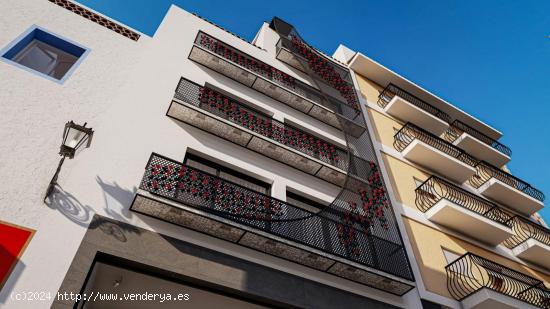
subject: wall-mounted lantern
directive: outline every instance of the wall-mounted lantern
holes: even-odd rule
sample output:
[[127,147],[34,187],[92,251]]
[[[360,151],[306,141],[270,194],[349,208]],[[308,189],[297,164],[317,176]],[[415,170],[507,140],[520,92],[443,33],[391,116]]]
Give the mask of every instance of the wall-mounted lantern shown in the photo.
[[92,128],[86,128],[86,123],[82,125],[75,124],[72,120],[66,123],[63,134],[62,144],[59,153],[62,157],[59,163],[56,171],[48,186],[44,199],[44,202],[53,191],[57,183],[58,176],[65,158],[72,159],[79,150],[90,146],[93,134]]

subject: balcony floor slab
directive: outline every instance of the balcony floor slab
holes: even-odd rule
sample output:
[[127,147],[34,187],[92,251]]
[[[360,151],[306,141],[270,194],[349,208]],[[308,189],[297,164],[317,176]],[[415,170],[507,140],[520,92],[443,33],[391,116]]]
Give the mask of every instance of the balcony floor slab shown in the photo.
[[454,141],[453,144],[458,147],[464,150],[475,157],[483,160],[492,164],[497,167],[501,167],[507,163],[511,160],[511,158],[494,148],[481,141],[467,133],[464,133]]
[[448,123],[429,113],[398,96],[392,97],[392,99],[384,109],[389,114],[405,122],[410,122],[432,133],[437,136],[439,136],[446,130],[449,125]]
[[235,65],[215,54],[199,47],[194,46],[190,52],[189,59],[201,64],[213,70],[231,78],[247,86],[251,87],[256,79],[255,75],[242,68]]
[[442,199],[429,209],[425,214],[428,219],[433,222],[454,230],[490,245],[495,246],[501,243],[505,240],[514,235],[511,228],[483,216],[446,199]]
[[531,215],[543,208],[544,204],[543,203],[513,187],[493,177],[491,178],[478,188],[478,190],[482,195],[509,207],[525,215]]
[[292,67],[301,71],[305,71],[301,64],[288,49],[282,47],[278,47],[278,52],[276,58],[281,61],[291,66]]
[[535,239],[531,238],[519,245],[513,249],[513,253],[518,257],[525,260],[543,267],[550,270],[550,246],[547,245]]
[[515,298],[495,291],[487,288],[483,288],[472,294],[463,300],[462,303],[464,309],[493,309],[497,308],[502,309],[539,309],[539,308],[528,303],[522,301]]
[[402,154],[406,159],[425,167],[459,183],[463,183],[473,175],[475,174],[476,170],[475,168],[441,151],[415,138],[402,152]]

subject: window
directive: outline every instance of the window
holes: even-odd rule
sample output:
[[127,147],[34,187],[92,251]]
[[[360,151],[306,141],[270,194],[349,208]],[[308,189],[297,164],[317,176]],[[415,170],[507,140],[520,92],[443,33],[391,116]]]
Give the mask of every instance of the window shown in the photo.
[[7,62],[57,82],[63,83],[70,75],[87,54],[89,50],[36,26],[33,26],[1,51],[0,50],[1,59]]
[[270,194],[271,185],[255,178],[210,161],[200,156],[189,153],[187,153],[184,162],[185,164],[197,169],[216,176],[228,181],[239,185],[260,193],[268,195]]
[[326,207],[326,205],[320,203],[313,200],[287,190],[286,193],[286,199],[287,203],[288,203],[299,208],[301,208],[311,212],[316,213]]

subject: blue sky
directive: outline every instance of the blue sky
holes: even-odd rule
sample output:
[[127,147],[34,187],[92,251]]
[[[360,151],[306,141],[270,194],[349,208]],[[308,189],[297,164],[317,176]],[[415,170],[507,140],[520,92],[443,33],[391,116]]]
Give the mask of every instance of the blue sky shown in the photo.
[[[251,40],[263,21],[270,21],[273,16],[278,16],[294,25],[309,43],[331,55],[341,42],[354,50],[360,51],[501,131],[504,135],[500,141],[513,150],[512,160],[509,166],[515,175],[543,191],[550,198],[550,182],[546,180],[550,172],[550,43],[550,1],[525,0],[475,1],[471,0],[455,1],[428,0],[402,1],[314,1],[280,0],[273,2],[264,1],[150,0],[77,0],[83,4],[149,35],[153,35],[167,10],[172,3],[206,18],[247,39]],[[548,223],[550,220],[550,206],[541,212]]]

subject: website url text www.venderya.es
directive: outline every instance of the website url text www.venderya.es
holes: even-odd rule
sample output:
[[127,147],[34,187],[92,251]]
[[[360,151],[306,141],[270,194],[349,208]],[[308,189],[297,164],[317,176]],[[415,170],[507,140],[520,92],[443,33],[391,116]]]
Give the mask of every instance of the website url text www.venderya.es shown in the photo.
[[105,301],[109,302],[118,301],[147,301],[163,303],[163,302],[178,301],[188,301],[192,297],[187,293],[152,293],[148,292],[138,293],[107,293],[92,291],[87,293],[59,292],[55,293],[47,292],[26,292],[12,293],[11,296],[12,300],[21,301],[71,301],[78,302],[82,301],[91,302],[98,302]]

